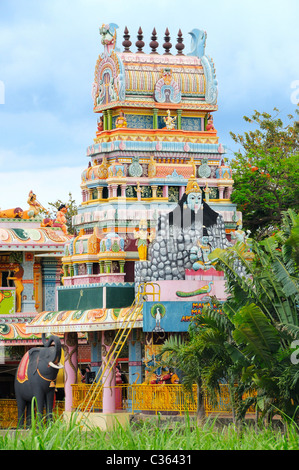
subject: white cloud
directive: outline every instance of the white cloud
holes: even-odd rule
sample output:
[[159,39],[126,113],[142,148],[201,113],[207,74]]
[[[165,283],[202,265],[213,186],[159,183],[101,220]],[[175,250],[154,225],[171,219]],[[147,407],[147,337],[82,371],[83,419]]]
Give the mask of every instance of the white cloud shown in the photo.
[[[44,200],[64,199],[54,193],[63,187],[62,173],[67,179],[65,192],[79,190],[81,168],[87,167],[86,147],[91,144],[95,135],[96,119],[92,111],[91,88],[96,60],[103,49],[100,43],[99,28],[102,23],[113,22],[119,25],[118,44],[121,49],[124,26],[128,27],[134,52],[138,26],[142,27],[147,49],[153,27],[158,31],[159,52],[163,54],[164,30],[169,27],[173,49],[176,42],[178,28],[182,29],[186,54],[190,49],[190,37],[188,33],[194,27],[205,29],[208,33],[206,52],[213,58],[219,83],[219,110],[214,120],[223,144],[232,144],[229,134],[230,130],[240,134],[244,128],[243,115],[250,115],[254,109],[271,111],[274,106],[283,107],[285,111],[293,112],[291,83],[299,79],[298,50],[299,29],[297,25],[298,11],[298,0],[268,1],[205,0],[155,0],[142,2],[135,0],[116,0],[112,3],[104,0],[27,0],[0,0],[0,79],[5,87],[5,103],[0,105],[0,121],[1,207],[5,208],[14,197],[15,204],[22,206],[20,196],[25,202],[29,189],[34,189],[42,203],[42,199],[34,183],[40,184],[41,191],[46,191],[50,175],[53,187],[53,197],[49,188]],[[12,177],[11,169],[13,165],[17,169]]]
[[30,189],[36,194],[39,201],[45,208],[48,208],[48,202],[54,202],[59,199],[67,203],[70,191],[77,204],[81,203],[80,177],[84,167],[67,167],[63,166],[58,169],[49,169],[34,171],[20,171],[16,170],[7,174],[0,173],[0,209],[8,209],[20,206],[23,210],[27,210],[27,200]]

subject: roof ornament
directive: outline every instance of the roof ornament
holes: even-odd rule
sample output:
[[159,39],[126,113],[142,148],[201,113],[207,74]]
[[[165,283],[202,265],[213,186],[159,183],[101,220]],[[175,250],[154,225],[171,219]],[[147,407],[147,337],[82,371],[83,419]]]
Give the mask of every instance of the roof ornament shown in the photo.
[[183,52],[182,52],[185,47],[185,45],[183,43],[183,39],[181,30],[180,28],[178,32],[177,43],[175,47],[178,50],[177,55],[184,55]]
[[205,54],[205,50],[207,34],[205,31],[197,29],[192,29],[189,33],[191,36],[191,52],[187,55],[199,57],[200,58],[204,56]]
[[137,37],[138,41],[135,44],[137,48],[137,52],[140,53],[144,53],[143,50],[142,50],[145,44],[143,40],[143,32],[141,27],[139,27]]
[[214,64],[211,58],[206,55],[205,52],[207,34],[205,31],[197,29],[193,29],[189,33],[191,36],[191,52],[187,55],[191,56],[195,56],[199,58],[203,67],[206,81],[206,86],[205,101],[208,103],[213,105],[217,103],[218,89],[218,82],[216,78],[216,74]]
[[159,44],[157,41],[157,33],[155,27],[154,28],[152,32],[151,41],[149,45],[150,46],[152,50],[150,54],[157,54],[159,53],[155,50],[158,48]]
[[172,46],[171,42],[170,41],[170,34],[168,28],[166,28],[164,40],[165,40],[165,44],[164,42],[163,47],[165,50],[164,56],[165,55],[171,55],[171,53],[169,52]]
[[132,42],[130,40],[130,35],[127,26],[126,26],[124,30],[124,36],[123,34],[124,42],[123,40],[122,44],[124,47],[124,52],[129,53],[131,52],[130,49],[131,44],[132,46]]
[[99,33],[102,37],[101,42],[104,46],[104,56],[109,56],[114,49],[118,50],[116,46],[117,36],[116,30],[118,29],[118,24],[117,26],[115,23],[103,24],[101,28],[99,29]]

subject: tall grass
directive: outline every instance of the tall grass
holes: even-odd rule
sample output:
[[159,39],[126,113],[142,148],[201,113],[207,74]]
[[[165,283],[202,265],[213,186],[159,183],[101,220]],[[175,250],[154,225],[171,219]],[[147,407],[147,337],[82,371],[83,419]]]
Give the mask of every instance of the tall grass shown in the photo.
[[187,418],[185,422],[165,423],[160,420],[150,420],[134,422],[127,426],[116,425],[114,429],[105,431],[93,426],[83,428],[73,415],[69,422],[64,421],[61,417],[48,424],[33,421],[31,429],[26,431],[18,430],[10,430],[0,435],[0,450],[104,450],[108,451],[127,450],[145,450],[149,451],[158,450],[253,450],[299,450],[298,430],[294,423],[287,424],[286,432],[271,427],[258,430],[252,425],[245,425],[240,432],[232,423],[221,427],[217,425],[215,420],[209,420],[203,425],[199,427]]

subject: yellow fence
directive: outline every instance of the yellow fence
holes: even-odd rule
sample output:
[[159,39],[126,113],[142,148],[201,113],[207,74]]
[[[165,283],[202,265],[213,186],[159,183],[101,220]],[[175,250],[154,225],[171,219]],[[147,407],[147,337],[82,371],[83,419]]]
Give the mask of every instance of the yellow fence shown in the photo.
[[180,384],[173,385],[163,384],[152,385],[142,384],[140,385],[132,385],[132,412],[138,412],[142,411],[155,413],[164,412],[180,414],[186,412],[192,413],[196,412],[197,402],[196,396],[197,390],[196,384],[193,387],[192,393],[187,393]]
[[[195,413],[197,409],[197,386],[193,385],[192,392],[187,392],[181,384],[133,384],[135,385],[118,386],[114,387],[116,396],[116,410],[125,409],[130,409],[133,413],[142,411],[153,413],[163,412],[181,414],[186,412],[191,413]],[[204,401],[205,411],[207,415],[211,413],[231,413],[232,409],[228,385],[224,384],[220,384],[220,391],[217,395],[216,402],[212,401],[208,395],[205,395]],[[73,391],[73,409],[79,409],[93,389],[93,385],[80,384],[78,385],[72,385]],[[102,389],[97,399],[92,405],[92,411],[102,411]],[[250,408],[247,412],[254,412],[254,408]],[[244,394],[243,399],[250,395]]]
[[[156,414],[159,412],[170,414],[196,413],[197,408],[197,385],[193,386],[192,393],[186,391],[181,384],[159,384],[155,385],[149,384],[134,384],[136,385],[115,386],[116,411],[123,410],[129,410],[134,413],[141,412]],[[212,413],[223,414],[230,414],[232,410],[228,385],[222,384],[216,399],[216,404],[206,395],[204,401],[205,411],[207,415]],[[0,428],[17,427],[17,407],[16,400],[9,399],[0,399]],[[73,409],[79,409],[86,399],[94,389],[95,385],[80,384],[72,385],[73,399]],[[92,404],[92,411],[102,411],[102,389]],[[59,415],[64,411],[64,402],[57,402],[55,407],[56,411]],[[255,412],[254,408],[250,408],[247,412]],[[247,398],[248,394],[242,398]],[[250,395],[254,395],[253,391]]]
[[[0,428],[4,429],[11,428],[16,428],[18,419],[17,418],[18,414],[17,409],[17,404],[16,400],[12,399],[0,399]],[[64,402],[56,402],[55,408],[54,412],[58,413],[58,415],[62,414],[64,410]]]

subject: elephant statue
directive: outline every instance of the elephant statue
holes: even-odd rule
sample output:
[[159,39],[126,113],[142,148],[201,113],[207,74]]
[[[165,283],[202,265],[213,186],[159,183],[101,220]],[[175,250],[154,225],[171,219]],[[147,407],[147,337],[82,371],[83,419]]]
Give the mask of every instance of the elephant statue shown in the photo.
[[24,422],[25,408],[27,412],[26,426],[31,425],[31,403],[34,396],[36,400],[37,413],[41,416],[43,412],[44,406],[46,406],[46,413],[47,419],[52,419],[55,387],[55,382],[59,369],[64,367],[60,364],[61,352],[61,344],[60,340],[57,336],[51,335],[47,340],[43,332],[42,337],[43,346],[30,349],[23,357],[17,369],[15,380],[15,393],[17,402],[18,414],[18,426],[23,426]]

